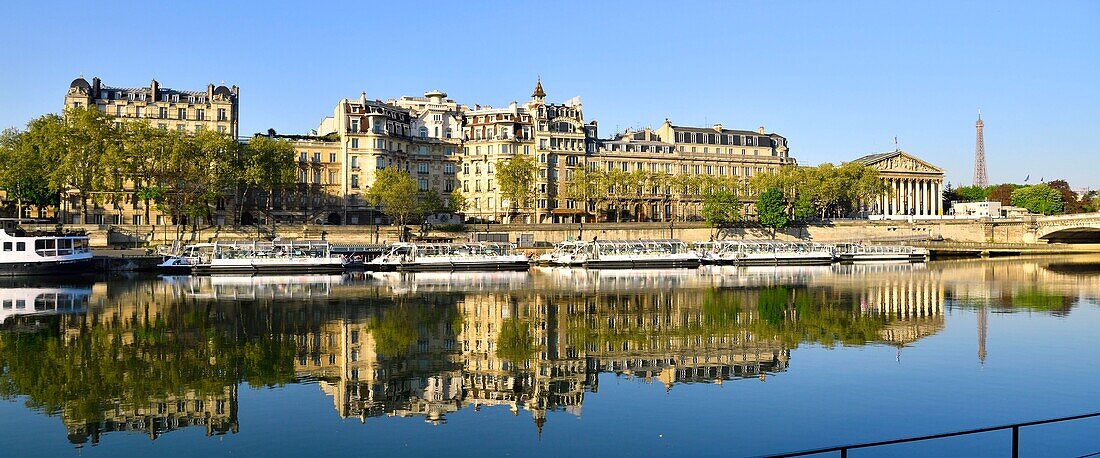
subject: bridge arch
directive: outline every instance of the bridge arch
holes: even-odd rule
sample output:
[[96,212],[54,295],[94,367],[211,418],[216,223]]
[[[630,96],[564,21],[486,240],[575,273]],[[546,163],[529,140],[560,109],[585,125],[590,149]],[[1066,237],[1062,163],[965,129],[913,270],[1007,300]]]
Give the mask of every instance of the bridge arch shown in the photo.
[[1039,236],[1039,239],[1051,243],[1100,243],[1100,227],[1084,226],[1076,226],[1074,227],[1051,228],[1049,232]]
[[1025,221],[1029,227],[1028,231],[1029,235],[1026,241],[1056,243],[1100,243],[1100,212],[1095,213],[1085,213],[1050,216],[1034,216]]

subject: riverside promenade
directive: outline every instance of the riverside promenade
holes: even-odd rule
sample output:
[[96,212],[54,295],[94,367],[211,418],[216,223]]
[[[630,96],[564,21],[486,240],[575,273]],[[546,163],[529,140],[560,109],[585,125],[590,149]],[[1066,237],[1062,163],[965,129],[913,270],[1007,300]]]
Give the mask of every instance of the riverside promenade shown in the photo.
[[[1083,245],[1100,243],[1100,214],[1089,214],[1003,219],[832,220],[801,226],[784,228],[774,233],[777,240],[829,242],[944,241],[963,243],[1046,245],[1052,243]],[[325,239],[334,244],[367,245],[390,243],[401,240],[403,229],[398,226],[359,225],[355,226],[299,225],[187,228],[181,231],[174,226],[86,225],[67,225],[67,229],[82,229],[88,233],[93,247],[154,247],[173,244],[177,239],[185,243],[280,238],[289,239]],[[690,243],[717,239],[769,239],[773,236],[770,230],[751,223],[725,228],[712,228],[701,222],[626,222],[622,223],[556,224],[529,225],[521,224],[470,224],[457,231],[422,230],[419,226],[406,226],[405,234],[425,235],[437,239],[471,240],[479,233],[506,234],[509,240],[528,240],[539,246],[577,239],[680,239]]]

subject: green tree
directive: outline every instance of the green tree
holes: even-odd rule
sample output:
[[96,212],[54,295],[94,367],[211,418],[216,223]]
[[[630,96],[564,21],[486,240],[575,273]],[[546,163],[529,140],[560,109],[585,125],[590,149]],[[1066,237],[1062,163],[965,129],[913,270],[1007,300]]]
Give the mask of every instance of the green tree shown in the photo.
[[608,198],[607,188],[603,172],[598,170],[577,169],[564,181],[561,187],[561,197],[582,203],[587,218],[589,208],[596,208]]
[[388,167],[377,172],[374,182],[366,194],[367,198],[373,205],[381,207],[383,211],[392,218],[396,224],[405,225],[417,211],[419,206],[418,191],[418,184],[408,173],[395,167]]
[[1045,184],[1028,186],[1017,189],[1012,194],[1012,204],[1015,206],[1026,208],[1029,212],[1050,215],[1061,213],[1063,209],[1062,195],[1059,191]]
[[842,165],[838,171],[842,178],[841,180],[845,187],[843,214],[863,211],[868,202],[872,202],[889,193],[889,188],[881,177],[879,171],[873,168],[857,162],[849,162]]
[[172,138],[167,131],[153,128],[146,122],[127,122],[120,127],[121,142],[120,159],[123,163],[121,170],[123,177],[120,183],[116,183],[119,192],[124,191],[130,184],[135,192],[133,196],[143,202],[145,222],[149,222],[151,203],[162,198],[164,189],[157,183],[164,179],[167,157],[168,143]]
[[451,212],[458,213],[462,213],[466,211],[468,207],[467,199],[460,189],[456,188],[450,193],[448,201],[448,208]]
[[535,177],[537,166],[532,156],[516,154],[507,159],[496,162],[495,178],[499,187],[500,193],[503,198],[509,201],[509,215],[514,215],[527,206],[534,195]]
[[114,149],[118,148],[118,132],[110,116],[94,108],[70,108],[65,111],[60,132],[56,132],[60,142],[46,141],[43,147],[60,149],[50,153],[58,159],[58,164],[51,179],[51,187],[73,190],[80,200],[81,206],[81,221],[86,223],[88,216],[88,203],[91,197],[101,192],[110,191],[108,182],[113,172],[104,169],[104,165],[112,162],[105,159]]
[[434,190],[428,190],[418,192],[418,206],[417,213],[420,218],[425,218],[428,216],[445,211],[445,206],[443,200],[438,191]]
[[59,194],[57,190],[51,187],[48,178],[49,163],[40,150],[33,145],[29,138],[15,129],[8,129],[0,133],[0,188],[7,192],[7,199],[16,201],[17,217],[22,218],[25,204],[35,205],[40,216],[45,207],[57,205]]
[[959,199],[964,202],[977,202],[984,201],[989,197],[990,188],[971,185],[973,186],[965,186],[959,187],[954,190]]
[[1063,203],[1063,211],[1068,214],[1081,213],[1087,211],[1087,207],[1085,203],[1081,201],[1080,196],[1070,188],[1070,186],[1066,180],[1059,179],[1047,183],[1047,185],[1056,190],[1061,194],[1061,199]]
[[756,209],[758,221],[765,227],[771,228],[772,232],[772,237],[774,238],[778,229],[785,227],[789,224],[789,220],[786,209],[786,204],[781,191],[775,188],[769,188],[759,195],[756,205]]
[[244,208],[240,203],[245,195],[260,190],[266,191],[270,195],[274,195],[297,183],[297,175],[298,167],[294,159],[295,152],[293,146],[286,140],[257,135],[250,139],[247,145],[239,149],[232,159],[230,170],[233,177],[232,183],[227,183],[234,192],[234,219],[239,221]]
[[723,189],[718,189],[706,193],[703,197],[701,213],[707,224],[713,227],[719,227],[741,219],[741,201],[732,191]]

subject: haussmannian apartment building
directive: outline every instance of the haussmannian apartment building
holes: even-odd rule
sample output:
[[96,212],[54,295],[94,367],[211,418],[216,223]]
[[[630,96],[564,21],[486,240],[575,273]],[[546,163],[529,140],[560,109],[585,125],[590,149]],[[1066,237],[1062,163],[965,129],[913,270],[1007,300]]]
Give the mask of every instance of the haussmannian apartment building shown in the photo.
[[[755,131],[725,129],[720,125],[705,127],[677,126],[666,120],[658,130],[626,131],[608,139],[599,139],[597,121],[586,121],[579,96],[560,104],[550,103],[539,80],[528,102],[513,102],[504,107],[460,105],[438,90],[419,96],[387,100],[343,99],[310,137],[291,136],[298,155],[300,183],[297,195],[284,195],[271,214],[279,220],[324,221],[333,224],[373,224],[383,222],[381,209],[372,207],[365,196],[378,170],[396,166],[414,176],[421,190],[438,192],[448,204],[452,190],[460,190],[466,201],[465,215],[468,219],[525,223],[593,222],[615,211],[618,218],[637,221],[662,221],[690,219],[698,214],[702,202],[698,193],[683,193],[671,186],[647,187],[643,192],[608,200],[596,208],[565,198],[561,188],[580,169],[644,170],[672,175],[711,175],[746,180],[755,174],[773,172],[783,165],[794,164],[785,137],[759,129]],[[515,206],[502,195],[494,174],[497,162],[519,154],[530,156],[537,163],[534,197],[526,206]],[[751,198],[744,197],[751,210]]]
[[[192,134],[205,130],[211,130],[237,138],[239,131],[239,87],[208,84],[204,91],[179,90],[162,87],[158,81],[153,79],[148,87],[117,87],[105,85],[97,76],[90,83],[81,76],[71,82],[65,97],[64,109],[93,107],[114,117],[116,123],[142,121],[161,129],[172,129],[182,132]],[[170,224],[169,218],[156,211],[150,212],[149,221],[145,221],[145,212],[140,200],[131,193],[117,207],[108,203],[95,203],[89,210],[89,221],[81,221],[80,202],[75,196],[62,200],[60,217],[67,223],[140,225],[145,224]],[[217,216],[215,224],[224,224],[226,216]]]
[[[372,206],[366,196],[378,171],[393,166],[410,173],[422,191],[436,191],[448,205],[453,190],[460,190],[466,201],[465,218],[474,220],[525,223],[591,222],[609,219],[632,221],[662,221],[695,219],[702,203],[698,192],[684,192],[668,185],[647,186],[639,192],[618,187],[612,197],[595,206],[565,198],[563,186],[579,169],[663,172],[667,175],[711,175],[743,180],[795,163],[784,137],[764,130],[731,130],[716,124],[711,127],[679,126],[667,120],[658,128],[616,133],[610,138],[600,139],[596,120],[586,121],[579,96],[559,104],[549,102],[541,81],[537,81],[529,100],[498,107],[459,104],[441,91],[429,91],[422,96],[370,101],[363,92],[358,99],[341,99],[310,135],[275,135],[293,143],[298,165],[298,185],[270,195],[261,191],[247,197],[239,224],[278,222],[362,225],[384,223],[383,210]],[[155,127],[193,133],[208,129],[237,137],[239,133],[239,88],[209,85],[206,91],[175,90],[162,87],[155,80],[146,88],[123,88],[104,85],[98,78],[73,80],[65,97],[65,107],[94,106],[124,122],[143,119]],[[494,173],[497,162],[519,154],[530,156],[537,165],[533,199],[525,205],[515,205],[502,195]],[[144,222],[144,207],[134,197],[114,208],[109,204],[95,204],[87,224],[172,224],[168,217],[155,212]],[[232,215],[219,211],[208,224],[231,224]],[[436,222],[458,222],[445,215],[436,217]],[[743,197],[751,213],[751,197]]]

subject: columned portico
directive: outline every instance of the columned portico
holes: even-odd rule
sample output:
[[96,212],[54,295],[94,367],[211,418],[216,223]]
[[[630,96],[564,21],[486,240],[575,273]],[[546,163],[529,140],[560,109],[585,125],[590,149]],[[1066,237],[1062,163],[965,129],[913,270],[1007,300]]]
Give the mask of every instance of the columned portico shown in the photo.
[[869,155],[856,160],[879,171],[890,194],[880,197],[878,207],[880,213],[888,216],[901,215],[929,216],[942,214],[942,185],[944,177],[944,171],[905,152],[899,151]]

